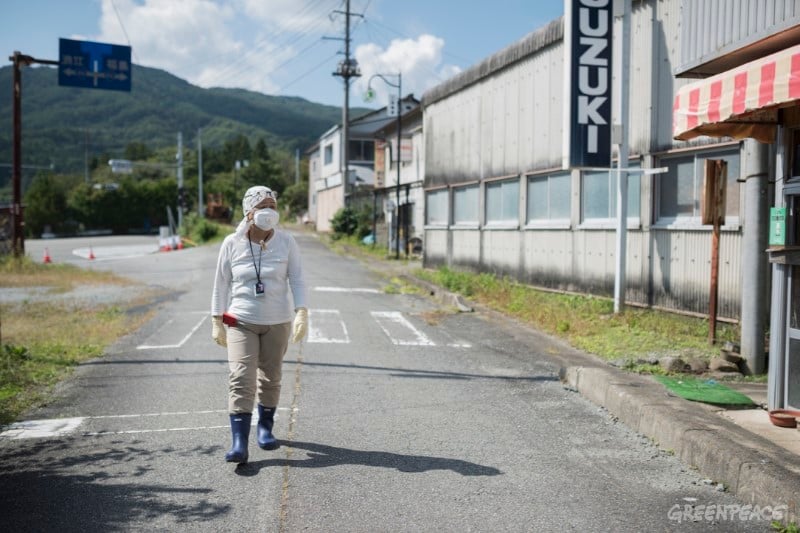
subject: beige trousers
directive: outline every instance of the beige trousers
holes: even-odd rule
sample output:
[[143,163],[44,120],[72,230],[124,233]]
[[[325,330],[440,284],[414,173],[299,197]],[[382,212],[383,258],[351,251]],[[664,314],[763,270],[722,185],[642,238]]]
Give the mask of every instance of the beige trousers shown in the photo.
[[228,409],[230,414],[249,413],[253,411],[256,392],[259,401],[263,406],[272,408],[278,405],[280,395],[283,357],[287,349],[291,328],[291,322],[274,325],[257,325],[240,322],[234,327],[228,327],[227,340],[229,371],[229,390]]

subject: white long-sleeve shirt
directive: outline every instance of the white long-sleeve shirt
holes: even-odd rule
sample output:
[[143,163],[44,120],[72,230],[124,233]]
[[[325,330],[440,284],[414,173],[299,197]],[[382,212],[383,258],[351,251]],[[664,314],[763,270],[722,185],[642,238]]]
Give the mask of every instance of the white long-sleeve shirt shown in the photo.
[[[262,251],[259,244],[250,242],[247,237],[237,237],[235,233],[226,237],[220,248],[211,303],[211,315],[216,316],[227,312],[243,322],[262,325],[270,325],[290,322],[294,316],[293,310],[302,307],[307,307],[307,296],[299,249],[294,238],[283,230],[277,229],[266,245],[266,250]],[[264,286],[264,294],[255,296],[259,258],[261,263],[260,278]],[[289,286],[293,297],[293,307],[289,301]]]

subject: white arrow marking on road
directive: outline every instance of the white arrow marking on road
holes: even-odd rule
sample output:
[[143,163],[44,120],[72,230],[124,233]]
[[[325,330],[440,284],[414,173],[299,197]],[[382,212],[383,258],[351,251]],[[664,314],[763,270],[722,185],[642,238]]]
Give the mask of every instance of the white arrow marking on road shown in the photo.
[[[194,312],[203,314],[203,317],[201,319],[191,330],[178,344],[166,345],[143,345],[137,346],[137,350],[156,349],[179,348],[185,344],[188,340],[197,330],[202,325],[206,318],[210,314],[207,312]],[[173,321],[171,320],[166,324],[169,324]]]
[[[435,346],[435,343],[428,338],[425,334],[418,330],[399,312],[383,312],[373,311],[371,314],[383,331],[395,345],[421,346]],[[401,337],[408,337],[407,332],[411,334],[412,339],[402,338],[395,338],[390,331],[390,327]]]
[[307,343],[350,343],[350,339],[345,325],[338,310],[320,309],[314,309],[309,311],[309,330]]

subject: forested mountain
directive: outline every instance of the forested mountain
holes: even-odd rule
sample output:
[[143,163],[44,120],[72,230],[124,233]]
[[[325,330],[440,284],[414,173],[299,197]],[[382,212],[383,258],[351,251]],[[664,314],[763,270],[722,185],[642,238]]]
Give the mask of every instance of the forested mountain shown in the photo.
[[[126,146],[131,142],[144,143],[151,149],[176,145],[177,131],[183,131],[184,145],[194,147],[198,129],[202,128],[203,146],[219,147],[227,140],[242,134],[253,140],[264,138],[271,149],[294,151],[295,147],[304,150],[333,125],[341,121],[340,107],[316,104],[298,97],[268,95],[239,89],[199,88],[162,70],[134,65],[131,93],[59,86],[56,67],[27,67],[22,69],[22,160],[27,165],[53,165],[58,173],[83,173],[85,152],[88,148],[89,158],[122,158]],[[0,164],[11,163],[12,119],[12,66],[0,67]],[[9,174],[7,167],[0,167],[0,189],[6,186]],[[355,108],[352,117],[369,110]]]

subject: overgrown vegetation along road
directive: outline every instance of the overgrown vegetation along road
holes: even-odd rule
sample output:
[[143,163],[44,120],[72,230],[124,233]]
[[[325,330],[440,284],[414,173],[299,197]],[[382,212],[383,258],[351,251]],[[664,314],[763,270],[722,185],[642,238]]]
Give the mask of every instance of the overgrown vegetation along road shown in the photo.
[[[669,312],[627,306],[624,313],[614,315],[612,299],[586,295],[566,294],[541,290],[517,282],[510,278],[501,278],[489,273],[469,273],[442,267],[436,270],[416,268],[412,274],[487,307],[516,318],[544,332],[562,338],[578,349],[594,354],[606,360],[626,359],[632,361],[627,367],[632,370],[664,373],[659,366],[646,364],[637,364],[636,360],[671,355],[708,359],[719,354],[719,345],[726,341],[739,342],[739,325],[717,322],[717,345],[708,345],[708,320]],[[386,266],[398,264],[384,247],[366,246],[352,236],[330,241],[334,249],[351,251],[388,262]]]
[[73,298],[61,298],[74,289],[90,286],[107,286],[111,291],[120,290],[131,291],[132,282],[105,272],[91,271],[64,264],[36,264],[28,258],[18,259],[7,257],[0,262],[0,290],[14,293],[17,298],[0,298],[0,424],[10,423],[31,406],[46,403],[48,393],[54,384],[69,374],[78,363],[100,356],[108,346],[121,337],[137,329],[151,317],[142,305],[152,299],[152,294],[141,293],[136,300],[120,304],[118,299],[77,300]]

